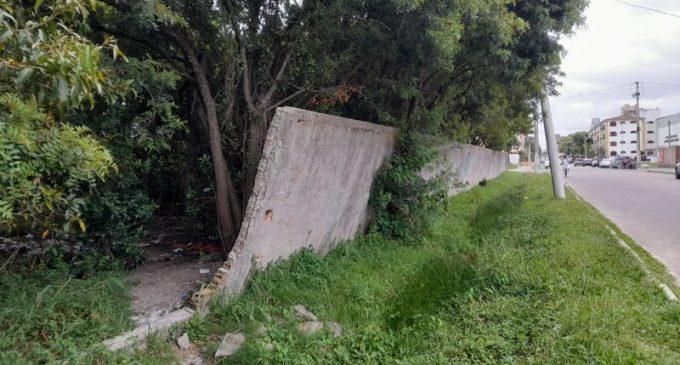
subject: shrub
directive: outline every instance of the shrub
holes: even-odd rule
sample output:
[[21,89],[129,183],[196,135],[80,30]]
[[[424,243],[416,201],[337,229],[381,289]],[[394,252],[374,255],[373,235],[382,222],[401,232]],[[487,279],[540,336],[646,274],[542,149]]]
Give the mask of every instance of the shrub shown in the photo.
[[85,198],[116,166],[109,152],[91,136],[88,128],[57,123],[48,115],[40,112],[36,104],[23,102],[18,96],[8,94],[0,96],[0,234],[22,234],[30,232],[37,233],[44,238],[56,232],[67,234],[86,230],[86,225],[82,217],[82,211],[86,202]]
[[372,229],[381,232],[391,238],[411,240],[419,240],[428,229],[431,215],[441,210],[447,194],[447,188],[442,174],[426,179],[422,173],[423,169],[437,158],[439,153],[422,141],[423,137],[413,134],[406,134],[400,140],[394,155],[389,163],[379,170],[373,188],[369,203],[373,210]]

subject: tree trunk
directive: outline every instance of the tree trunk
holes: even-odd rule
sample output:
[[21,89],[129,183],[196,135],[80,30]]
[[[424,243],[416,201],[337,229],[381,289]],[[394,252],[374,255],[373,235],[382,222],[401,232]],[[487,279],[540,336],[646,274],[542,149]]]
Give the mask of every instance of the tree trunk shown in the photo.
[[215,184],[216,206],[220,233],[225,242],[225,250],[230,251],[236,238],[237,231],[240,227],[242,216],[240,204],[229,173],[227,164],[222,151],[221,135],[214,97],[212,95],[207,77],[204,70],[190,45],[180,36],[176,36],[175,39],[183,50],[192,69],[208,128],[209,144],[213,164]]

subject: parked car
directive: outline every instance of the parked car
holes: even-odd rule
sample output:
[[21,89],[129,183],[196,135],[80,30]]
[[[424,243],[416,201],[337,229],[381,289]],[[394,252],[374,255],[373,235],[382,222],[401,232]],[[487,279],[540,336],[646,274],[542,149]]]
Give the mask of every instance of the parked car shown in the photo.
[[599,162],[599,167],[602,168],[610,168],[612,165],[612,160],[610,159],[604,159]]
[[573,161],[573,165],[576,166],[585,166],[585,160],[582,158],[577,158]]
[[675,170],[675,175],[676,179],[680,179],[680,163],[678,163],[677,165],[676,163]]
[[625,169],[635,169],[636,167],[636,163],[635,159],[632,158],[627,156],[621,156],[616,158],[615,158],[613,162],[612,163],[612,167],[616,168]]
[[550,167],[550,161],[549,159],[545,161],[544,165],[545,169],[549,169]]
[[598,158],[594,158],[592,161],[591,166],[594,167],[598,167],[600,163],[600,159]]
[[593,162],[593,159],[587,158],[586,158],[582,161],[584,161],[584,166],[592,166]]

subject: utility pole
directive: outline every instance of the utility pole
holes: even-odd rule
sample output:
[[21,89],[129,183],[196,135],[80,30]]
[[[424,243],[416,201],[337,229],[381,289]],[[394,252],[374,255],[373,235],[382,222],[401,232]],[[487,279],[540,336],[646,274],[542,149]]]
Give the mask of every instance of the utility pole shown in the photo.
[[542,116],[546,137],[547,150],[548,150],[553,187],[555,198],[560,199],[565,199],[565,192],[563,182],[560,173],[560,165],[552,118],[548,97],[548,92],[547,87],[544,89],[544,93],[541,97],[541,102]]
[[539,133],[539,116],[540,114],[538,110],[539,106],[536,104],[534,112],[534,160],[535,170],[538,170],[540,166],[540,154]]
[[640,117],[639,98],[640,94],[639,89],[639,83],[640,82],[636,81],[636,91],[633,95],[636,99],[636,115],[637,137],[637,150],[636,167],[640,168],[641,158],[642,160],[641,151],[641,146],[642,142],[640,139]]

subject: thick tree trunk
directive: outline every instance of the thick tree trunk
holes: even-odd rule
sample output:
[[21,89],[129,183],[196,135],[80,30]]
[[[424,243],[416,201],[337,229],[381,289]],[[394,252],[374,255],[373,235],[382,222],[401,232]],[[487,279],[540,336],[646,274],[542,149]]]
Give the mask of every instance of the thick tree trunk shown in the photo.
[[215,101],[210,89],[209,83],[204,70],[190,45],[180,36],[175,37],[175,39],[184,52],[191,68],[198,91],[208,128],[209,144],[213,164],[215,184],[216,206],[220,233],[224,240],[227,251],[231,250],[240,226],[242,215],[241,207],[229,173],[227,164],[222,151],[221,135]]

